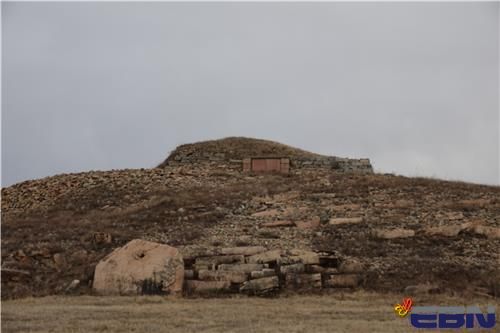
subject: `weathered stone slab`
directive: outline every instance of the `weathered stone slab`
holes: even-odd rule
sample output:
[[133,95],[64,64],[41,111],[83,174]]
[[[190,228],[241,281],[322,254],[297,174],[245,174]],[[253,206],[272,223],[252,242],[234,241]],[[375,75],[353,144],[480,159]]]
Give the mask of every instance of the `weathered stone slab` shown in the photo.
[[258,279],[250,280],[244,283],[242,287],[241,286],[240,291],[245,292],[256,292],[256,293],[269,291],[274,289],[279,288],[279,280],[277,276],[272,276],[274,277],[266,277]]
[[245,247],[241,247],[225,248],[220,249],[220,253],[224,255],[240,255],[249,256],[264,252],[266,251],[266,248],[262,246],[249,246]]
[[361,217],[354,217],[350,218],[333,218],[329,220],[329,224],[332,225],[351,224],[355,224],[363,222],[363,218]]
[[208,265],[206,266],[214,265],[227,264],[240,263],[244,263],[244,256],[242,255],[226,255],[222,256],[218,256],[206,257],[197,258],[195,262],[196,265]]
[[320,272],[315,274],[287,274],[285,280],[285,284],[287,288],[298,289],[317,289],[322,287],[322,278]]
[[276,273],[274,269],[267,269],[265,268],[259,271],[252,271],[250,275],[251,279],[255,279],[260,278],[272,276],[276,275]]
[[225,271],[234,271],[246,273],[251,273],[252,271],[256,271],[264,269],[264,265],[260,264],[253,264],[247,263],[245,264],[223,264],[219,265],[218,270]]
[[354,287],[358,286],[359,282],[359,275],[355,274],[340,274],[338,275],[332,275],[325,279],[325,287]]
[[248,257],[247,260],[248,263],[268,263],[276,261],[280,259],[281,257],[282,251],[279,249],[275,250],[272,250],[261,253]]
[[198,273],[199,280],[212,281],[228,281],[234,283],[242,283],[248,279],[246,273],[242,272],[233,271],[209,270],[200,270]]
[[189,293],[209,293],[226,292],[230,291],[231,282],[227,281],[208,281],[190,280],[186,280],[186,291]]
[[288,274],[292,273],[296,274],[299,273],[303,273],[305,270],[305,265],[301,263],[297,263],[297,264],[288,265],[284,265],[280,266],[280,272],[283,274]]
[[97,264],[94,276],[93,287],[99,294],[118,295],[132,295],[158,293],[160,294],[169,293],[180,293],[182,289],[184,277],[184,265],[182,257],[178,250],[167,245],[137,239],[131,241],[124,246],[115,250]]

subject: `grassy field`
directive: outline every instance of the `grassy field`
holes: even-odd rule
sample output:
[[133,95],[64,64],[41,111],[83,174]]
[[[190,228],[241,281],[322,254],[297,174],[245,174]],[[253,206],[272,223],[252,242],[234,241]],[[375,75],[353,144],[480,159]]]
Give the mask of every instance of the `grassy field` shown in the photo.
[[[402,295],[384,295],[362,292],[318,296],[294,296],[274,298],[249,298],[243,297],[233,298],[199,299],[166,298],[157,296],[139,297],[97,297],[87,296],[30,298],[2,302],[2,332],[245,332],[403,332],[416,331],[409,326],[408,319],[398,319],[393,312],[393,304],[401,301]],[[415,304],[427,305],[440,304],[452,305],[477,304],[499,304],[489,299],[472,301],[471,299],[432,296],[415,298]]]

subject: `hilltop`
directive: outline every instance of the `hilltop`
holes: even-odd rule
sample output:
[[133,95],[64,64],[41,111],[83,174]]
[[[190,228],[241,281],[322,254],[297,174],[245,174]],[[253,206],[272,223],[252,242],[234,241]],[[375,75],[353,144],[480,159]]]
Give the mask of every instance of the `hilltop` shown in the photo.
[[240,160],[246,157],[253,156],[276,156],[299,157],[319,157],[320,155],[273,141],[252,138],[240,137],[229,137],[224,139],[205,141],[180,145],[175,149],[159,167],[165,167],[170,162],[178,160],[184,156],[192,156],[196,157],[207,156],[223,156],[228,159]]
[[289,174],[263,174],[243,173],[237,168],[224,168],[226,164],[170,163],[177,156],[196,156],[221,154],[223,160],[237,160],[250,156],[278,155],[299,158],[315,158],[321,156],[280,144],[245,138],[228,138],[178,147],[158,168],[148,169],[100,171],[60,175],[24,182],[2,189],[2,298],[64,293],[64,289],[74,278],[82,282],[76,293],[91,294],[90,284],[96,264],[113,249],[137,238],[168,244],[187,252],[199,247],[259,245],[269,248],[298,248],[332,251],[344,258],[356,259],[366,267],[360,288],[381,291],[401,291],[407,288],[498,295],[500,288],[500,187],[368,173],[343,172],[330,168],[291,168]]

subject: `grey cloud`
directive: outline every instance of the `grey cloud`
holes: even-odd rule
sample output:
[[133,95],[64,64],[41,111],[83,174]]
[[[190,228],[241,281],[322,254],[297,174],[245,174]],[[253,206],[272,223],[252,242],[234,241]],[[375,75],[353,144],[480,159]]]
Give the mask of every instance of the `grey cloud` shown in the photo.
[[4,3],[2,7],[2,182],[4,186],[24,180],[61,173],[98,169],[149,167],[156,165],[178,144],[233,135],[272,139],[324,154],[355,157],[370,157],[377,171],[499,184],[499,101],[499,12],[498,3],[114,3]]

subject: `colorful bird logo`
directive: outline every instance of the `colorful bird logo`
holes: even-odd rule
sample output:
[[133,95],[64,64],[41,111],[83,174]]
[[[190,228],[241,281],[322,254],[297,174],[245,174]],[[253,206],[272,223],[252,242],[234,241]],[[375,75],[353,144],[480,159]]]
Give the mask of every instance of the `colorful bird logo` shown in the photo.
[[398,316],[402,317],[402,318],[406,316],[411,310],[413,303],[411,298],[406,298],[404,299],[403,300],[403,304],[397,304],[394,306],[394,310]]

